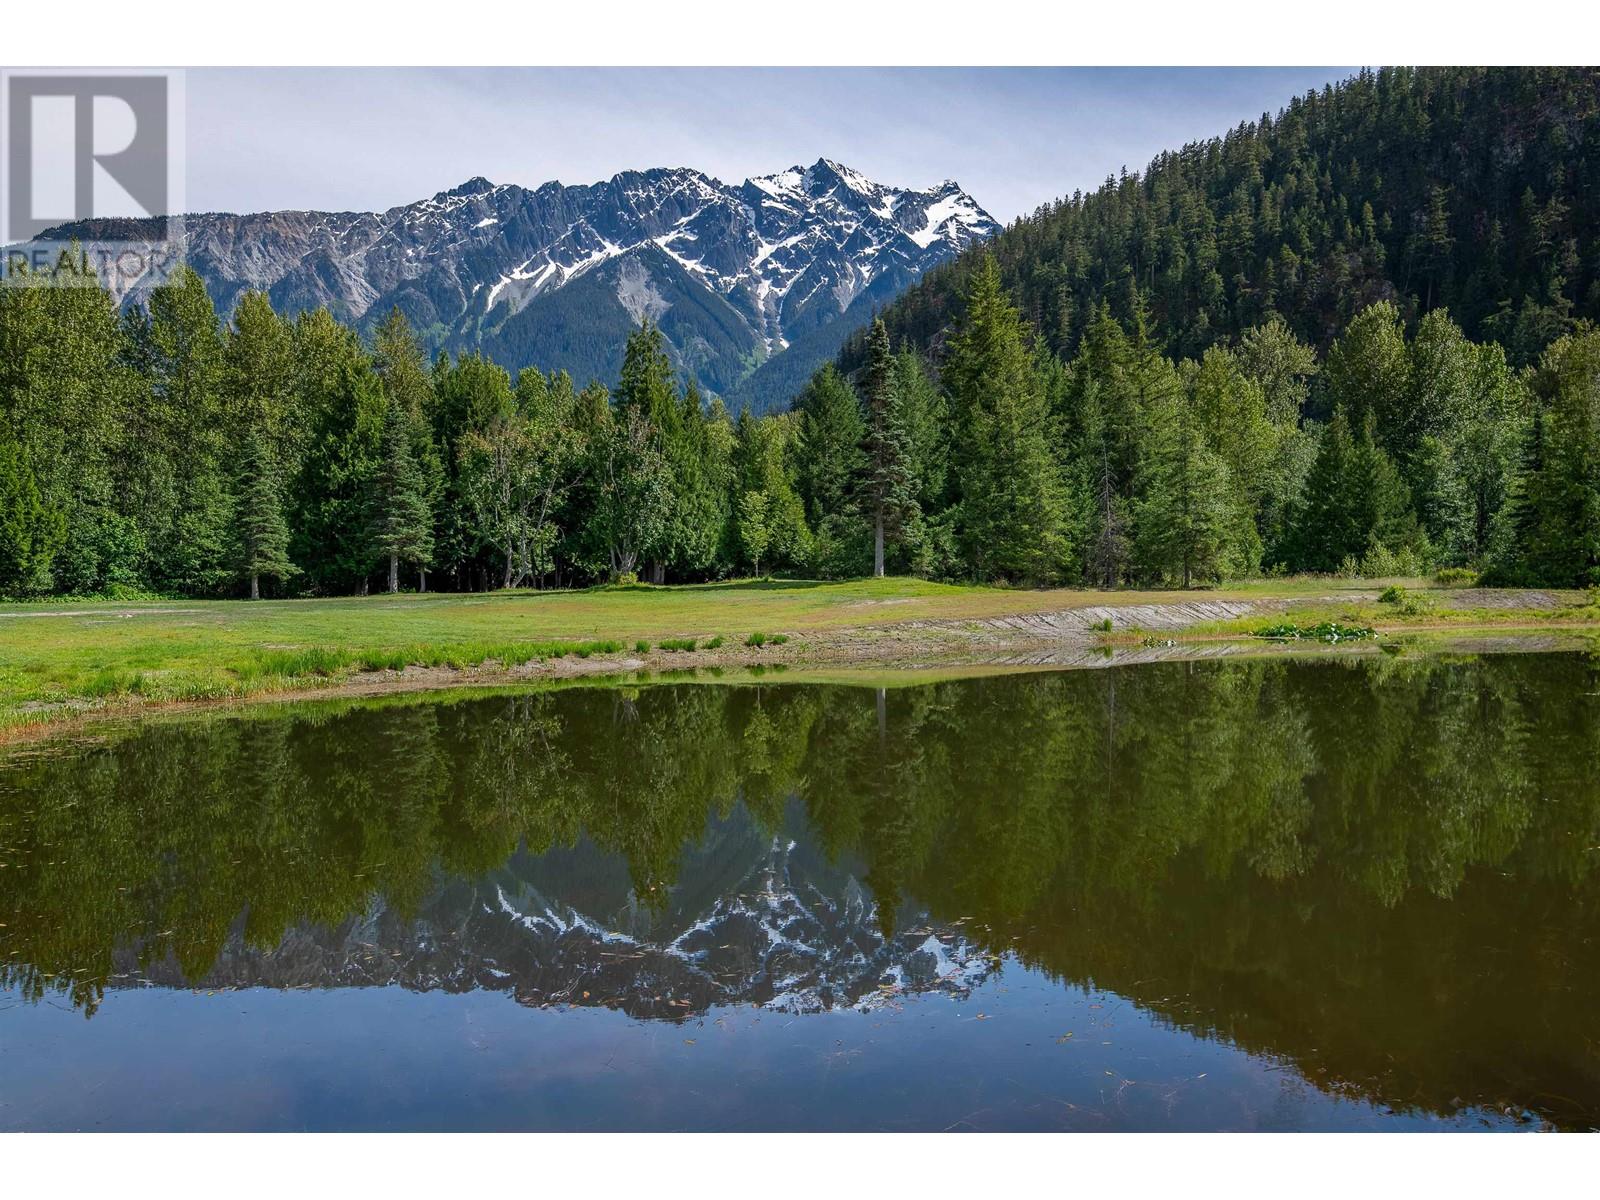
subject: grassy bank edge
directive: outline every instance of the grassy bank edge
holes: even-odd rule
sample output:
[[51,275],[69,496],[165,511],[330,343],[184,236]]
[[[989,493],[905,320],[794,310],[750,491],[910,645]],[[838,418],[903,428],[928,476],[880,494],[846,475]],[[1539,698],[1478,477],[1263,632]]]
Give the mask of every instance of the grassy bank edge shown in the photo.
[[[910,657],[952,671],[960,659],[1003,648],[1005,633],[996,634],[984,648],[918,624],[961,624],[960,613],[919,615],[915,621],[897,621],[896,604],[982,601],[987,618],[1037,612],[1048,595],[1074,607],[1151,603],[1161,593],[1035,593],[947,587],[902,579],[825,585],[845,600],[838,608],[815,612],[805,634],[751,632],[697,637],[419,640],[404,642],[316,641],[301,645],[241,644],[200,634],[201,661],[156,658],[157,666],[135,664],[133,649],[120,647],[111,630],[100,643],[92,670],[75,666],[70,651],[37,650],[32,665],[0,675],[0,739],[26,738],[35,727],[267,698],[449,689],[612,674],[662,673],[691,668],[722,670],[804,665],[813,672],[826,668],[877,669],[902,678]],[[1522,635],[1600,630],[1600,596],[1563,593],[1550,608],[1451,606],[1449,589],[1399,590],[1402,602],[1383,602],[1375,580],[1340,596],[1315,595],[1330,582],[1296,580],[1274,588],[1272,580],[1219,589],[1209,595],[1247,597],[1261,605],[1257,614],[1161,632],[1126,626],[1084,637],[1109,648],[1152,641],[1190,643],[1251,639],[1273,624],[1315,625],[1323,621],[1370,626],[1389,638],[1424,633]],[[731,589],[630,589],[626,622],[634,627],[709,628],[748,616],[750,604]],[[249,623],[270,610],[226,601],[228,619]],[[178,623],[177,613],[216,610],[153,609],[141,614],[146,621]],[[102,619],[117,612],[119,605],[91,604],[87,614]],[[1014,645],[1039,646],[1044,639],[1026,632],[1014,635]],[[19,620],[6,631],[12,638],[30,633]]]
[[[0,759],[48,746],[52,751],[77,745],[104,745],[156,725],[216,720],[274,721],[289,718],[321,722],[355,711],[470,702],[494,697],[543,695],[579,688],[630,692],[644,687],[692,684],[715,686],[826,686],[892,690],[970,679],[1042,673],[1074,668],[1051,662],[990,662],[953,660],[945,662],[777,662],[656,669],[627,667],[612,661],[594,661],[594,669],[559,677],[495,673],[427,680],[391,678],[366,691],[360,677],[280,692],[261,692],[218,700],[132,705],[111,704],[72,710],[55,720],[0,728]],[[1179,652],[1157,660],[1169,664],[1188,660],[1181,648],[1192,643],[1195,658],[1216,661],[1206,646],[1227,640],[1238,651],[1228,658],[1313,659],[1371,657],[1399,660],[1479,657],[1486,653],[1583,650],[1600,654],[1600,630],[1562,629],[1500,630],[1476,637],[1449,630],[1414,630],[1384,641],[1347,642],[1336,646],[1309,642],[1285,643],[1244,636],[1210,636],[1175,641]],[[1108,639],[1101,644],[1109,666],[1118,647]]]

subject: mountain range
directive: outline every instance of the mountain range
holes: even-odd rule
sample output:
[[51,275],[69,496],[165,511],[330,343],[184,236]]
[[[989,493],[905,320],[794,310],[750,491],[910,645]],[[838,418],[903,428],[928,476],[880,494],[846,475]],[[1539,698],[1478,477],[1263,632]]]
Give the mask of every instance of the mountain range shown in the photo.
[[[184,217],[186,256],[225,313],[247,289],[265,291],[280,314],[325,306],[341,319],[368,329],[397,306],[432,350],[481,351],[513,372],[527,366],[567,370],[578,383],[616,380],[626,335],[647,318],[660,324],[679,370],[735,406],[773,407],[791,396],[794,384],[839,350],[847,334],[935,265],[999,231],[999,225],[953,180],[925,190],[887,187],[829,159],[730,186],[690,168],[627,171],[594,185],[545,184],[534,189],[475,178],[430,198],[381,212],[192,213]],[[56,227],[44,238],[90,241],[137,238],[137,222],[100,220]]]

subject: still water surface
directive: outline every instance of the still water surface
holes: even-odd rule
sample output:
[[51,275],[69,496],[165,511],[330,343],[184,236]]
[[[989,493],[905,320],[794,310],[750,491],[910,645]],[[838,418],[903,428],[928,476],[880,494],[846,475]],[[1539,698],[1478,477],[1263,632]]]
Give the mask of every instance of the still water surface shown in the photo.
[[1576,653],[1462,658],[1181,663],[978,679],[886,691],[800,684],[675,684],[282,711],[134,730],[96,746],[15,755],[0,768],[0,1129],[918,1129],[1038,1130],[1591,1128],[1600,1122],[1600,662]]

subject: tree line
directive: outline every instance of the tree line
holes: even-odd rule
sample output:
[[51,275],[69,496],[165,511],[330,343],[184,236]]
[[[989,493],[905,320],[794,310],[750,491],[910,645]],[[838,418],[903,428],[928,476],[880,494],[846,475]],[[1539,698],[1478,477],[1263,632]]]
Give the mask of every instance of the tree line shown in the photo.
[[429,360],[398,310],[379,325],[369,343],[322,309],[285,320],[261,293],[245,294],[227,322],[219,317],[199,276],[186,270],[121,315],[100,287],[39,277],[0,293],[0,591],[15,596],[56,594],[327,595],[436,586],[464,589],[581,583],[648,573],[655,578],[705,578],[805,559],[804,523],[791,481],[793,421],[738,419],[677,382],[658,329],[646,326],[631,337],[618,385],[576,387],[566,373],[524,370],[516,377],[475,353]]
[[1126,322],[1101,303],[1075,356],[1065,363],[1039,340],[1008,297],[995,259],[984,256],[975,270],[933,385],[913,350],[891,358],[885,323],[872,326],[859,406],[836,369],[824,368],[798,400],[802,494],[813,517],[819,564],[832,552],[834,569],[860,570],[866,553],[849,548],[888,520],[895,568],[942,577],[1122,585],[1181,585],[1269,573],[1411,574],[1458,566],[1502,583],[1571,586],[1600,583],[1600,336],[1585,323],[1552,344],[1533,367],[1513,371],[1502,346],[1469,341],[1444,308],[1432,310],[1409,330],[1397,306],[1384,300],[1362,309],[1321,356],[1276,317],[1193,359],[1174,361],[1161,352],[1140,299]]
[[1102,302],[1070,361],[1053,354],[1007,296],[996,261],[982,260],[936,370],[876,321],[855,378],[825,365],[787,413],[736,417],[675,375],[658,330],[647,323],[630,336],[614,388],[530,368],[516,376],[475,353],[427,360],[401,313],[391,313],[368,343],[321,309],[284,320],[261,294],[247,294],[224,322],[195,274],[185,272],[121,315],[102,288],[42,279],[0,292],[0,589],[9,594],[339,595],[377,590],[578,585],[607,580],[695,581],[771,571],[831,578],[890,572],[956,580],[1181,586],[1266,572],[1401,574],[1461,565],[1505,582],[1560,586],[1600,583],[1600,334],[1582,324],[1519,371],[1495,342],[1473,343],[1440,308],[1410,326],[1388,301],[1361,309],[1321,356],[1276,318],[1181,362],[1162,354],[1141,301],[1124,321]]

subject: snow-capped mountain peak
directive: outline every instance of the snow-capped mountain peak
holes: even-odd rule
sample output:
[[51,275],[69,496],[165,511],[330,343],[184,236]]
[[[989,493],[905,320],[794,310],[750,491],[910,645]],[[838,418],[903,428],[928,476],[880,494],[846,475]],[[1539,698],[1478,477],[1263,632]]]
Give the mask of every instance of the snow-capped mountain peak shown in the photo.
[[[823,158],[732,186],[687,167],[626,171],[591,186],[548,183],[532,189],[475,177],[424,200],[376,213],[211,213],[186,216],[187,256],[225,312],[246,289],[264,290],[286,314],[324,304],[343,319],[368,327],[398,305],[434,348],[481,349],[513,371],[531,365],[613,382],[627,328],[647,318],[659,322],[681,367],[708,391],[727,395],[741,388],[756,367],[804,342],[785,378],[802,375],[836,350],[848,332],[933,266],[999,230],[996,222],[952,180],[924,190],[886,186],[835,160]],[[62,228],[47,236],[94,241],[128,236],[127,230],[96,222]],[[765,405],[787,397],[750,396]]]

